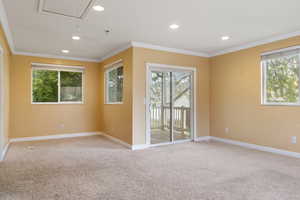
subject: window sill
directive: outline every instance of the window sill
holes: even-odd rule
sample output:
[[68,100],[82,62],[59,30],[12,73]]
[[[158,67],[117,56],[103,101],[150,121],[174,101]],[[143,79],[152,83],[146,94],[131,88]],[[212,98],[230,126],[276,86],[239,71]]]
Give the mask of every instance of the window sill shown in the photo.
[[263,103],[260,105],[265,106],[300,106],[300,104],[296,104],[282,103]]
[[122,102],[115,102],[111,103],[105,103],[105,105],[120,105],[124,103]]
[[83,102],[40,102],[42,103],[35,102],[31,102],[32,105],[82,105],[85,103]]

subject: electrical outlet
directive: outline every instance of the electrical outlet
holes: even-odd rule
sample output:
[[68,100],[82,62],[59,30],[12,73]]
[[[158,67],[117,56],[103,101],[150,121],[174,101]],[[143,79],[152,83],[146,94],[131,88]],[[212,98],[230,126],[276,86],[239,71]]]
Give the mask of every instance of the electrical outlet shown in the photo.
[[296,144],[297,142],[297,137],[296,136],[292,136],[291,138],[291,142],[292,144]]
[[228,133],[229,132],[229,128],[225,128],[225,133]]

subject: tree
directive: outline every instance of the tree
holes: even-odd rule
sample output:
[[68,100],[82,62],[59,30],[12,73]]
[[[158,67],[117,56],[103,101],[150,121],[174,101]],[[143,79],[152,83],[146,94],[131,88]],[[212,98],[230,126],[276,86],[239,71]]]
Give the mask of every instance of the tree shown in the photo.
[[33,73],[33,83],[32,87],[33,97],[33,102],[57,102],[58,100],[58,72],[56,71],[38,70],[34,70]]
[[266,71],[267,77],[266,75],[267,102],[284,102],[293,103],[298,102],[299,98],[299,55],[284,57],[273,59],[266,61]]
[[61,99],[63,101],[77,101],[81,100],[82,96],[81,92],[82,82],[82,73],[80,72],[57,71],[45,70],[33,70],[33,79],[32,86],[33,98],[33,102],[58,102],[58,78],[60,72],[60,77]]

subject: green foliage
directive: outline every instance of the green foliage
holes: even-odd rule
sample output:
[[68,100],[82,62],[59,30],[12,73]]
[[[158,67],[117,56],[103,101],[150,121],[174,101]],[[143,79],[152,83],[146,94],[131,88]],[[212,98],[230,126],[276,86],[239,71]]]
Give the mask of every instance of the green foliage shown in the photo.
[[110,71],[108,74],[108,88],[109,86],[108,94],[109,102],[122,102],[123,98],[123,67],[119,67],[115,69]]
[[285,57],[273,59],[266,61],[266,65],[267,69],[266,74],[267,74],[266,78],[267,78],[266,82],[267,90],[267,102],[274,102],[274,103],[278,102],[293,103],[298,102],[299,98],[299,55]]
[[81,87],[82,85],[82,73],[78,72],[68,72],[62,71],[61,73],[60,71],[61,83],[61,87]]
[[32,87],[33,97],[33,102],[57,102],[58,100],[58,72],[56,71],[37,70],[33,70],[33,83]]
[[68,72],[62,71],[61,73],[60,71],[60,76],[61,82],[60,80],[61,86],[61,101],[77,102],[82,100],[82,73],[80,72]]
[[46,70],[33,70],[33,81],[32,86],[33,98],[33,102],[58,102],[58,76],[60,72],[61,95],[61,101],[82,101],[82,73],[78,72],[70,72],[62,71],[62,72]]

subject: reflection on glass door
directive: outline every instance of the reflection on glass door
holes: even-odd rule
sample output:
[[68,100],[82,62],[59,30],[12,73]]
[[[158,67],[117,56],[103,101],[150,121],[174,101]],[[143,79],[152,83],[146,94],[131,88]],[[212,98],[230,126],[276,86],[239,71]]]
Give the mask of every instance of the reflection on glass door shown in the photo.
[[192,104],[191,106],[192,98],[191,100],[192,95],[191,80],[192,80],[191,73],[183,72],[174,72],[173,74],[174,90],[173,88],[174,93],[173,98],[173,136],[175,141],[178,140],[190,139],[191,137],[191,112]]
[[150,88],[149,86],[150,100],[149,104],[150,110],[150,134],[151,144],[168,143],[181,140],[187,140],[192,138],[192,131],[191,127],[192,121],[192,72],[170,71],[164,71],[156,70],[154,71],[150,71]]
[[171,72],[160,72],[152,71],[151,74],[150,100],[150,114],[151,136],[151,144],[164,143],[172,141],[171,124],[172,124],[171,119],[171,97],[170,99],[171,91]]

